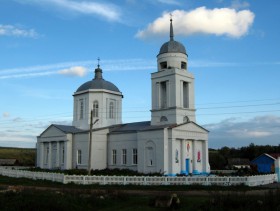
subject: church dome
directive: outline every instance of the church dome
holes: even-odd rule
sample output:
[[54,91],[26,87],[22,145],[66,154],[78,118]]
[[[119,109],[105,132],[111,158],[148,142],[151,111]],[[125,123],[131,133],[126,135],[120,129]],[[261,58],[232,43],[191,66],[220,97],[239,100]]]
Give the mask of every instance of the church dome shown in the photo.
[[85,91],[85,90],[94,89],[103,89],[111,91],[120,92],[118,88],[112,83],[103,79],[102,76],[102,69],[101,69],[98,64],[98,68],[95,69],[95,75],[94,79],[83,84],[78,88],[76,92]]
[[160,51],[158,55],[166,53],[182,53],[187,55],[186,50],[183,44],[174,40],[173,27],[172,23],[172,19],[170,19],[170,40],[162,45],[160,49]]
[[161,46],[159,54],[168,53],[181,53],[186,54],[186,50],[184,46],[184,45],[179,42],[172,40],[169,41],[165,43]]

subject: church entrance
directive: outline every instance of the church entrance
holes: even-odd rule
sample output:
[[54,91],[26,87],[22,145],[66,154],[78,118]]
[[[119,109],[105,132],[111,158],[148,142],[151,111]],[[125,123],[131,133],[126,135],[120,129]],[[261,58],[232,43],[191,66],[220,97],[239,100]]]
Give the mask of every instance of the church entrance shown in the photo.
[[188,175],[189,173],[189,159],[184,160],[186,161],[186,173],[184,174]]

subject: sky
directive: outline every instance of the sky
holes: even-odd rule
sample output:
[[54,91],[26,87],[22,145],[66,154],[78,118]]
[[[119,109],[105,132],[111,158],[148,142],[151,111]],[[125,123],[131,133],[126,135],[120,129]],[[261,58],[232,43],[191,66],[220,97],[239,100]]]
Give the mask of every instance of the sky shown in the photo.
[[209,130],[209,148],[248,146],[251,142],[257,145],[280,145],[280,139],[280,26],[280,1],[276,0],[263,1],[223,0],[110,0],[0,0],[0,146],[35,148],[36,138],[51,124],[62,124],[71,125],[73,112],[73,94],[81,84],[92,79],[99,57],[104,79],[113,83],[123,92],[123,123],[151,120],[151,73],[156,72],[156,57],[162,44],[169,40],[169,18],[172,13],[174,32],[174,39],[184,44],[188,55],[188,70],[195,75],[195,99],[197,123]]

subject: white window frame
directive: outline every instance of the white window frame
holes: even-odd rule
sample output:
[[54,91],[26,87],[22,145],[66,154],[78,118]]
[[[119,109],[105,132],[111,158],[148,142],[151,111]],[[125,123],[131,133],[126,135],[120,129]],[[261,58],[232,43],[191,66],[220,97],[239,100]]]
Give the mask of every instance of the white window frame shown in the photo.
[[98,117],[99,115],[99,104],[97,100],[96,99],[93,103],[93,117]]
[[109,104],[109,119],[114,119],[114,115],[115,117],[114,113],[115,107],[114,109],[115,105],[114,107],[114,102],[111,101]]

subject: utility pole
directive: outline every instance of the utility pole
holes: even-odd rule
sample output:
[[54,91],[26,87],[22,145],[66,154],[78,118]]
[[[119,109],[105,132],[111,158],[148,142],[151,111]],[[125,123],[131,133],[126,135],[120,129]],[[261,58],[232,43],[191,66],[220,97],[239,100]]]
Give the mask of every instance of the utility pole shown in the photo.
[[92,120],[93,114],[93,110],[91,110],[90,119],[90,132],[89,145],[89,149],[88,164],[88,175],[90,175],[91,165],[91,157],[92,141],[92,133],[93,125],[100,119],[96,119],[94,123],[93,122],[93,118]]

